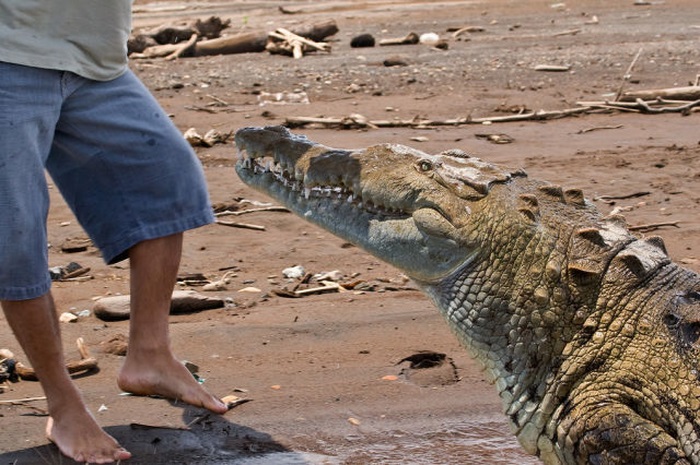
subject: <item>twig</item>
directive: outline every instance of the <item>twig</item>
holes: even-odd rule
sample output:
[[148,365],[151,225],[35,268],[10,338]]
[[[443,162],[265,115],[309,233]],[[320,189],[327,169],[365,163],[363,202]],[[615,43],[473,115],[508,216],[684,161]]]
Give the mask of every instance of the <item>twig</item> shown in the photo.
[[197,111],[204,112],[212,114],[217,114],[218,112],[217,111],[210,108],[198,106],[188,105],[187,104],[184,108],[187,110]]
[[219,224],[225,226],[239,228],[256,230],[261,231],[265,231],[266,229],[264,226],[234,222],[216,221],[216,224]]
[[222,105],[223,106],[228,106],[231,104],[230,103],[216,96],[211,94],[207,94],[207,97]]
[[323,286],[319,287],[312,288],[294,291],[294,294],[298,295],[298,296],[311,294],[316,293],[321,293],[329,291],[341,291],[345,289],[341,285],[335,282],[331,281],[322,281]]
[[602,195],[595,198],[598,200],[620,200],[624,199],[635,198],[650,195],[650,191],[642,191],[624,195]]
[[192,49],[195,45],[199,37],[198,34],[192,34],[189,40],[180,46],[177,47],[177,49],[164,58],[167,60],[173,60],[179,58],[186,52]]
[[670,227],[668,226],[678,227],[678,220],[673,222],[668,222],[654,223],[638,225],[629,227],[629,230],[632,231],[649,232],[663,227]]
[[564,65],[537,65],[533,68],[535,71],[558,72],[565,72],[570,70],[570,66]]
[[269,37],[281,41],[280,43],[271,43],[266,46],[267,50],[274,53],[280,50],[287,51],[291,51],[292,56],[296,59],[301,58],[304,52],[304,47],[315,49],[321,51],[330,52],[330,46],[324,42],[316,42],[296,34],[284,28],[279,28],[268,34]]
[[615,97],[615,101],[619,101],[623,91],[623,89],[627,81],[631,78],[631,74],[632,70],[639,58],[643,50],[644,49],[640,48],[627,69],[624,75],[623,74],[623,79],[621,84]]
[[269,207],[265,207],[249,209],[237,211],[232,211],[228,210],[216,213],[215,214],[216,217],[229,216],[237,216],[250,213],[267,212],[290,212],[290,210],[285,207],[277,206],[271,206]]
[[651,108],[649,103],[637,97],[636,102],[645,112],[650,113],[658,113],[679,112],[683,112],[687,111],[696,106],[700,105],[700,100],[693,101],[687,104],[674,107]]
[[[72,374],[80,372],[87,372],[96,369],[98,365],[97,360],[93,357],[91,357],[86,346],[85,346],[83,338],[78,338],[76,342],[82,360],[67,362],[66,367],[68,373]],[[17,374],[24,380],[39,381],[36,372],[31,367],[27,367],[18,362],[15,368]]]
[[40,396],[36,397],[31,397],[20,399],[16,399],[4,400],[0,401],[0,405],[21,405],[30,402],[46,400],[47,398],[44,396]]
[[555,37],[567,35],[575,35],[581,32],[583,30],[579,29],[574,29],[570,30],[567,30],[552,34],[553,37]]
[[578,134],[583,134],[599,130],[612,129],[618,129],[623,127],[623,125],[619,124],[621,125],[609,126],[602,126],[594,127],[583,129],[578,131]]

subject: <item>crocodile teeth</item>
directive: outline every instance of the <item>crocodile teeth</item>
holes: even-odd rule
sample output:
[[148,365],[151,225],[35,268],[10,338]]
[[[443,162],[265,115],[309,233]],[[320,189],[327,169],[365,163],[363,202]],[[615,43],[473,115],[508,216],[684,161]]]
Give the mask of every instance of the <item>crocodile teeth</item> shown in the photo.
[[[289,190],[299,192],[301,197],[308,201],[314,198],[345,202],[350,204],[371,214],[389,217],[404,217],[409,215],[400,208],[394,205],[388,205],[368,199],[356,194],[360,189],[358,184],[346,179],[330,180],[324,180],[312,187],[304,183],[305,174],[302,170],[289,166],[285,166],[284,162],[276,160],[272,157],[263,157],[252,155],[248,150],[239,151],[239,159],[245,168],[251,170],[256,174],[272,174],[277,182]],[[344,187],[352,183],[355,189]],[[323,184],[326,181],[330,184]]]

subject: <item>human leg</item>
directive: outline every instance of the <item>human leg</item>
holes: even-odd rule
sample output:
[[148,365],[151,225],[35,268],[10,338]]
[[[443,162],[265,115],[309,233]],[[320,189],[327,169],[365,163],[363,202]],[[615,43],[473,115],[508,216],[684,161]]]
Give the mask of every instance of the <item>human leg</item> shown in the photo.
[[118,377],[118,384],[126,391],[144,395],[156,394],[199,406],[221,413],[226,411],[225,406],[201,387],[172,353],[168,330],[170,302],[179,264],[183,231],[210,223],[213,217],[201,166],[190,146],[147,90],[130,72],[109,83],[94,83],[77,77],[70,82],[71,93],[57,127],[55,142],[47,163],[47,168],[83,227],[102,251],[106,262],[111,263],[130,257],[132,307],[131,316],[130,345],[125,364]]
[[49,151],[54,127],[60,112],[60,72],[34,69],[0,62],[0,301],[6,318],[39,378],[47,398],[50,417],[47,426],[47,433],[63,453],[76,460],[106,463],[127,458],[131,455],[100,428],[86,407],[78,391],[66,371],[58,322],[50,289],[47,258],[46,219],[48,208],[48,196],[43,163]]
[[131,307],[129,347],[124,365],[118,377],[118,384],[123,390],[140,395],[159,395],[170,399],[205,408],[216,413],[223,413],[228,410],[224,403],[206,391],[194,378],[185,367],[173,354],[169,338],[168,323],[172,291],[175,283],[182,245],[182,234],[177,234],[142,242],[134,246],[129,253],[131,268]]
[[106,463],[128,459],[131,455],[110,436],[102,430],[86,407],[80,394],[65,368],[59,325],[51,293],[33,299],[18,301],[2,301],[2,307],[8,322],[31,364],[37,374],[47,398],[49,415],[46,432],[49,439],[55,443],[63,454],[79,462]]

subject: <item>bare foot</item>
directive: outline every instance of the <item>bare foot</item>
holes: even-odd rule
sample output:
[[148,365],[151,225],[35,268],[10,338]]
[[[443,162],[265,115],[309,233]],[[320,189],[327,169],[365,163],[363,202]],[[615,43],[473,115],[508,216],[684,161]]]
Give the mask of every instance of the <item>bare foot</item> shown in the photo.
[[120,388],[124,391],[143,396],[156,395],[177,401],[181,401],[194,406],[204,408],[216,413],[222,414],[228,411],[227,406],[219,399],[207,392],[194,378],[184,365],[170,355],[159,354],[155,357],[140,357],[127,355],[126,361],[119,374],[117,381]]
[[64,455],[78,462],[85,462],[102,464],[116,462],[130,458],[131,454],[119,445],[116,440],[102,430],[93,417],[88,411],[82,410],[76,413],[66,412],[59,416],[49,418],[46,429],[47,438],[54,443]]

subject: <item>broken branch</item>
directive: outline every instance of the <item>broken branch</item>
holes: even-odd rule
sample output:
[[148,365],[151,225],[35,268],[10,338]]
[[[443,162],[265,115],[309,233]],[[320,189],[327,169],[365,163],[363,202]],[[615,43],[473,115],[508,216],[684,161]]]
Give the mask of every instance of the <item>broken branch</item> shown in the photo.
[[267,229],[263,226],[243,223],[234,222],[216,221],[216,224],[219,224],[224,226],[240,228],[256,230],[260,231],[264,231]]
[[[73,374],[81,372],[88,372],[96,369],[98,365],[97,360],[89,354],[87,347],[85,346],[83,338],[78,338],[76,342],[81,358],[79,361],[71,361],[66,364],[66,368],[69,374]],[[16,365],[16,373],[24,380],[38,381],[38,377],[35,371],[31,367],[27,367],[18,362]]]
[[678,221],[671,222],[666,222],[643,224],[629,227],[629,231],[649,232],[664,227],[668,227],[672,226],[674,227],[678,227]]
[[290,212],[290,210],[285,207],[277,206],[267,207],[255,208],[237,211],[232,211],[228,210],[221,212],[215,213],[215,217],[230,216],[237,216],[245,214],[263,212]]

